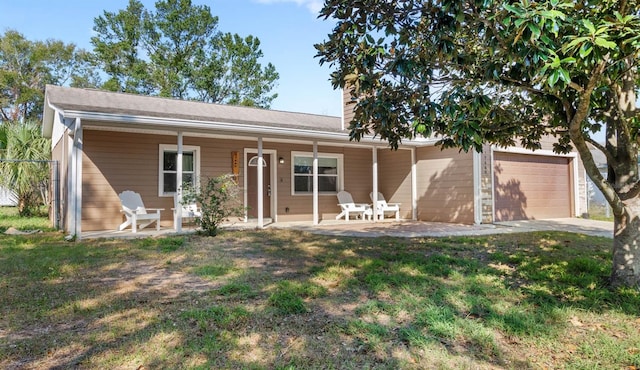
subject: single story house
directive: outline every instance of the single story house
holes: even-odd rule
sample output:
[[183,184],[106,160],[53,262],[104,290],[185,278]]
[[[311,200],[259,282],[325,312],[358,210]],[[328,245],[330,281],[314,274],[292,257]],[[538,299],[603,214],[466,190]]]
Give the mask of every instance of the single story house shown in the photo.
[[[434,146],[435,139],[404,140],[397,151],[390,150],[386,142],[369,136],[358,142],[350,141],[345,125],[351,114],[346,105],[343,117],[336,117],[251,108],[48,85],[46,89],[43,119],[43,135],[52,139],[52,159],[59,162],[61,183],[59,196],[62,228],[69,233],[78,236],[84,231],[116,229],[123,219],[118,194],[126,189],[140,193],[147,208],[165,208],[161,218],[162,227],[175,227],[171,210],[178,177],[188,182],[203,176],[214,176],[230,173],[236,175],[244,193],[244,203],[248,208],[245,220],[255,220],[261,227],[267,222],[307,221],[316,224],[340,214],[335,194],[342,190],[350,192],[356,202],[370,203],[370,193],[381,192],[388,202],[400,203],[401,219],[468,224],[508,220],[574,217],[586,211],[585,173],[576,154],[558,155],[551,151],[551,140],[540,150],[533,152],[519,148],[502,149],[489,146],[481,153],[444,150]],[[180,155],[183,159],[183,167],[175,165]]]

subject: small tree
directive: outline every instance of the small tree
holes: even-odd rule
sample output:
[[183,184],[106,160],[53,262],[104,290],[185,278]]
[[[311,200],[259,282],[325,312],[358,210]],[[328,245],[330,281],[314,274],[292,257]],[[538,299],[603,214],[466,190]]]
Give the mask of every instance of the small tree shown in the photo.
[[39,123],[29,121],[23,124],[6,122],[0,125],[0,185],[15,191],[18,199],[18,211],[21,216],[26,217],[33,215],[42,204],[47,202],[47,193],[49,177],[49,166],[46,162],[50,159],[49,155],[50,141],[41,136]]
[[200,226],[202,233],[209,236],[216,236],[219,228],[220,224],[232,216],[243,216],[245,209],[240,200],[240,189],[233,175],[228,174],[216,177],[208,178],[205,181],[201,180],[200,188],[194,188],[186,185],[183,191],[183,203],[196,203],[200,204],[202,211],[202,216],[195,219]]

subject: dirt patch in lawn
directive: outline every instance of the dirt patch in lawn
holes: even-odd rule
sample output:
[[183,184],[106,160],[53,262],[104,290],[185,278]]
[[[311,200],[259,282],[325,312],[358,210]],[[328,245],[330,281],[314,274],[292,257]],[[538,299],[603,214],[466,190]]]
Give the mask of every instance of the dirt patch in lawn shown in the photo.
[[[84,247],[100,253],[94,256],[80,247],[49,262],[39,255],[30,268],[42,271],[37,277],[24,270],[7,270],[2,285],[2,314],[5,319],[0,326],[0,368],[280,368],[472,368],[477,369],[565,367],[577,358],[585,368],[606,362],[617,368],[640,365],[640,345],[637,341],[639,297],[633,292],[612,295],[601,282],[607,268],[609,241],[560,233],[443,239],[347,238],[312,235],[294,231],[244,231],[223,233],[217,237],[194,237],[142,241],[99,242]],[[37,249],[30,246],[18,251],[22,259]]]

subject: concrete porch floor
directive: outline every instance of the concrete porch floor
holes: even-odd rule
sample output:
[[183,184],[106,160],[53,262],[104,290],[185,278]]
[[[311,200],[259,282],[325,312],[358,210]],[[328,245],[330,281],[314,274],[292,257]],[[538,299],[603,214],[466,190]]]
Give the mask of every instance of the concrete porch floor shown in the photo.
[[[319,225],[314,225],[310,222],[285,222],[265,224],[265,228],[286,229],[299,230],[317,234],[342,236],[365,237],[379,237],[383,236],[402,237],[428,237],[471,236],[538,231],[564,231],[613,238],[613,222],[608,222],[577,218],[563,218],[558,219],[514,221],[491,224],[469,225],[414,221],[396,221],[388,220],[377,222],[354,220],[347,222],[343,220],[322,220]],[[140,230],[134,234],[129,229],[122,231],[97,231],[83,232],[81,239],[104,238],[139,238],[177,235],[176,230],[169,228],[161,228],[160,232],[153,228]],[[239,222],[222,226],[222,230],[249,230],[257,228],[257,224],[253,222]],[[182,234],[194,233],[195,229],[191,227],[183,227]]]

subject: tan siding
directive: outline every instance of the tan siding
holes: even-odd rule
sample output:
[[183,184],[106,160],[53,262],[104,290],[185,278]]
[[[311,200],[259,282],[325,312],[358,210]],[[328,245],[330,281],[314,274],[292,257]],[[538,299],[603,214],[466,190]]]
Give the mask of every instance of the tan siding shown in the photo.
[[354,115],[354,110],[355,104],[350,103],[351,101],[351,95],[349,90],[345,88],[343,91],[342,99],[343,103],[343,124],[345,129],[349,128],[350,123],[353,119]]
[[[162,226],[172,227],[172,215],[173,199],[169,197],[158,197],[159,144],[175,145],[177,138],[174,136],[149,135],[86,130],[84,134],[84,144],[85,152],[83,164],[83,230],[112,229],[119,225],[123,216],[119,213],[120,205],[117,194],[125,190],[133,190],[140,193],[146,206],[150,208],[164,208],[162,215]],[[184,136],[183,145],[200,146],[201,176],[212,177],[231,172],[231,151],[243,152],[244,146],[256,147],[256,143],[215,139],[208,139]],[[239,182],[243,183],[242,166]]]
[[418,148],[417,155],[418,220],[427,221],[463,223],[470,224],[474,222],[473,163],[472,153],[460,153],[455,149],[442,150],[434,147]]
[[[151,135],[85,130],[84,134],[83,187],[83,230],[115,229],[122,221],[118,193],[127,190],[134,190],[140,193],[147,207],[165,209],[162,213],[162,227],[172,227],[172,197],[158,197],[158,153],[160,144],[176,144],[176,136]],[[276,163],[276,175],[278,203],[277,215],[279,221],[311,221],[313,217],[312,195],[295,196],[291,195],[291,151],[312,152],[312,145],[297,145],[265,142],[263,149],[277,151],[276,158],[283,157],[285,164]],[[184,135],[184,145],[200,146],[201,167],[201,176],[216,176],[231,172],[231,151],[238,151],[243,156],[245,148],[257,149],[257,143],[253,141],[245,141],[192,137]],[[344,183],[358,201],[368,202],[371,185],[371,150],[321,146],[317,149],[322,153],[342,153],[344,160]],[[339,212],[336,195],[320,195],[319,200],[320,219],[333,219]],[[243,166],[241,166],[239,182],[242,186],[244,182]]]
[[378,149],[378,178],[379,190],[383,195],[388,203],[400,203],[400,217],[404,219],[412,219],[411,178],[411,151],[407,150],[401,150],[393,151],[389,149]]
[[[303,152],[313,152],[313,145],[266,143],[265,149],[277,149],[277,157],[285,158],[285,164],[277,164],[278,207],[278,221],[311,221],[313,217],[313,195],[291,195],[291,178],[292,172],[291,155],[292,151]],[[351,193],[357,202],[368,202],[369,194],[371,187],[371,150],[361,149],[318,146],[318,153],[330,153],[343,154],[343,162],[344,188]],[[339,212],[336,195],[322,194],[319,197],[319,212],[321,220],[334,219]]]
[[352,194],[353,199],[357,203],[371,203],[369,194],[372,190],[373,168],[373,154],[372,149],[365,148],[361,149],[349,148],[344,148],[344,155],[345,161],[344,168],[344,189]]

